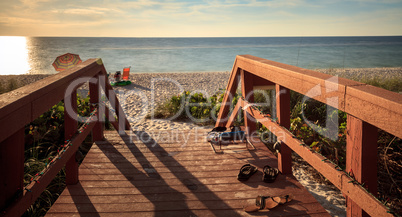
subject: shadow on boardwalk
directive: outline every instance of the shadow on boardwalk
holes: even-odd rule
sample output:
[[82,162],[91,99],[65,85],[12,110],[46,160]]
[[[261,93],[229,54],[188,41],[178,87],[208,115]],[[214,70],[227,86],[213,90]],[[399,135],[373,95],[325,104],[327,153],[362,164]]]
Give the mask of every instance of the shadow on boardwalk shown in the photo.
[[[154,216],[166,216],[168,214],[173,216],[177,214],[181,216],[198,216],[190,210],[186,202],[186,196],[182,193],[169,186],[166,182],[147,159],[140,149],[135,144],[123,139],[134,157],[140,162],[145,173],[140,170],[130,163],[117,149],[110,145],[106,150],[101,145],[100,149],[106,154],[111,152],[121,156],[119,163],[115,163],[116,168],[131,182],[133,186],[141,192],[154,206]],[[207,191],[208,201],[214,201],[215,204],[218,203],[221,210],[217,210],[215,205],[204,201],[206,192],[199,193],[196,189],[209,189],[201,182],[189,171],[176,160],[147,133],[144,131],[136,131],[135,134],[139,139],[159,160],[181,183],[183,185],[187,187],[207,208],[211,212],[216,216],[222,215],[222,209],[226,211],[223,213],[227,216],[241,216],[235,211],[220,198],[216,194],[211,191]],[[168,192],[168,195],[163,195],[163,192],[159,197],[158,192],[149,193],[149,187],[140,183],[136,180],[143,180],[143,182],[151,182],[156,181],[158,184],[158,188],[164,188],[164,192]],[[167,198],[171,198],[172,202],[168,203],[161,202]],[[127,165],[131,165],[130,168],[125,167],[121,169],[122,164]],[[124,131],[123,137],[130,137]],[[157,152],[153,152],[154,148],[152,147],[158,147]],[[111,162],[115,162],[111,158]],[[134,173],[136,177],[132,177]]]

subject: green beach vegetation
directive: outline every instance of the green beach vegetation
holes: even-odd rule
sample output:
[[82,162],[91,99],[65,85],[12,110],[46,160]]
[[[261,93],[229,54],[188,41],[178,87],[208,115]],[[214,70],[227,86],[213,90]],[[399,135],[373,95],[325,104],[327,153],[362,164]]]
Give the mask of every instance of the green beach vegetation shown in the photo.
[[[189,119],[188,112],[190,116],[197,120],[196,122],[203,125],[208,125],[213,123],[213,119],[210,118],[211,112],[216,115],[219,113],[220,105],[223,99],[223,92],[215,94],[207,99],[202,93],[195,93],[191,94],[190,91],[186,91],[176,96],[172,96],[166,103],[160,104],[157,107],[154,116],[156,118],[168,118],[174,116],[176,120],[185,120]],[[147,118],[150,118],[149,114]]]
[[[25,127],[25,153],[24,176],[24,186],[28,185],[36,175],[46,168],[46,167],[58,152],[61,145],[64,145],[65,138],[64,131],[64,102],[61,101]],[[24,214],[23,216],[41,216],[45,215],[47,211],[65,188],[65,169],[63,168],[56,176],[36,201]],[[90,112],[89,97],[83,98],[77,96],[78,113],[82,116],[89,116]],[[77,153],[82,158],[89,150],[92,144],[90,136],[89,135],[80,147]]]

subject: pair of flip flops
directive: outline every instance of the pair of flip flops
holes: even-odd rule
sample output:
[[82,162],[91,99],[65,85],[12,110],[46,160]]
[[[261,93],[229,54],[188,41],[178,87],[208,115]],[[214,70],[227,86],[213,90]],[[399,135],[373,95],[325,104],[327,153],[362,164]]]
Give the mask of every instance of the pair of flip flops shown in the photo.
[[[251,176],[257,172],[258,170],[257,168],[249,164],[246,164],[241,167],[241,168],[238,175],[238,180],[240,181],[244,181],[248,180]],[[279,171],[277,168],[273,168],[267,165],[263,167],[263,176],[262,180],[265,182],[270,183],[274,182],[279,173]]]
[[281,204],[284,204],[293,200],[293,195],[291,194],[283,196],[273,196],[275,197],[267,196],[257,196],[255,205],[253,205],[247,206],[243,208],[245,212],[257,212],[260,210],[270,210]]
[[237,180],[238,179],[240,181],[244,181],[248,180],[251,176],[257,172],[259,170],[255,167],[250,165],[250,164],[246,164],[242,166],[239,172]]
[[277,168],[273,168],[267,165],[265,167],[264,165],[263,172],[263,176],[262,180],[267,183],[271,183],[275,181],[276,177],[278,176],[280,172]]

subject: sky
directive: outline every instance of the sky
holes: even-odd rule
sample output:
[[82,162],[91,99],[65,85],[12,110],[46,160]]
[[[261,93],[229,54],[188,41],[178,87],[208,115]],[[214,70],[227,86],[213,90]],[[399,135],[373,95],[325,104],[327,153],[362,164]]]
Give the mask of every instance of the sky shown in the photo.
[[375,36],[402,35],[402,0],[272,0],[268,1],[260,0],[208,0],[198,1],[192,0],[186,1],[176,0],[44,0],[0,0],[0,36],[58,36],[91,37],[244,37],[275,36]]

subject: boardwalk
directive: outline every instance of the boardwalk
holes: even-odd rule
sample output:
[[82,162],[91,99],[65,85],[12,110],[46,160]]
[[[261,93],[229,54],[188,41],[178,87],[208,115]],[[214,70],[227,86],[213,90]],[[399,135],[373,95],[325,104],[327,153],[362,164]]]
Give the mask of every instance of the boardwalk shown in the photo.
[[[205,140],[206,130],[193,130],[191,131],[177,131],[137,132],[135,136],[126,134],[121,137],[115,132],[105,132],[106,141],[94,144],[81,165],[79,170],[80,174],[80,184],[68,186],[48,212],[47,216],[195,216],[249,216],[242,210],[243,206],[255,203],[255,197],[259,195],[282,195],[291,193],[295,196],[294,200],[284,205],[279,206],[267,212],[253,213],[253,215],[286,216],[324,216],[329,215],[307,190],[291,176],[279,175],[276,181],[270,184],[261,182],[263,165],[277,166],[277,158],[261,143],[253,143],[258,150],[248,151],[243,143],[230,146],[224,146],[224,154],[215,154]],[[250,163],[258,167],[259,171],[247,181],[242,183],[237,180],[237,175],[240,167],[246,163]]]

